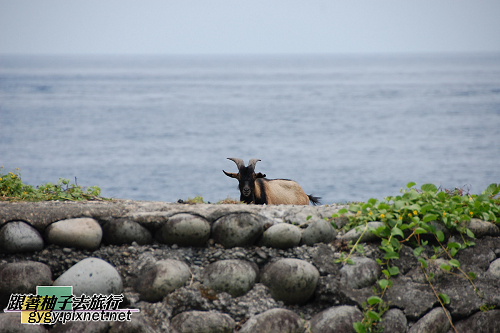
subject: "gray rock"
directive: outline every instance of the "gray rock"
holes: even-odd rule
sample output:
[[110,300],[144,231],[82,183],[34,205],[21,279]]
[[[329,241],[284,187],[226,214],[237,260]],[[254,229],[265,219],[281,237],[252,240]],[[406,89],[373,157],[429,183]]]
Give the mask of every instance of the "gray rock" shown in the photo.
[[100,245],[102,237],[102,229],[98,222],[91,218],[77,218],[75,219],[69,219],[63,220],[53,223],[46,228],[45,233],[45,240],[50,244],[55,244],[60,246],[71,247],[82,249],[94,250],[98,248]]
[[283,332],[292,333],[303,333],[305,329],[304,320],[294,312],[289,310],[277,308],[276,309],[272,309],[250,318],[242,327],[239,331],[239,333],[285,333]]
[[[470,317],[466,319],[460,321],[454,324],[456,331],[460,333],[495,333],[500,332],[500,310],[491,310],[484,312],[478,312]],[[454,329],[450,329],[447,333],[455,333]]]
[[103,225],[103,239],[105,243],[110,244],[130,244],[134,241],[141,245],[151,244],[153,239],[150,231],[138,223],[134,221],[127,219],[116,219],[108,222]]
[[169,245],[176,244],[180,246],[196,246],[200,247],[205,245],[210,236],[210,225],[207,220],[199,216],[188,214],[178,214],[169,218],[167,222],[162,226],[157,235],[157,239],[161,242]]
[[6,313],[0,312],[0,333],[44,333],[49,331],[43,325],[39,325],[21,324],[21,313]]
[[264,246],[284,249],[292,247],[299,245],[302,235],[301,229],[299,227],[286,223],[279,223],[272,226],[265,231],[259,243],[260,246]]
[[348,242],[352,240],[354,244],[361,236],[360,242],[364,242],[375,241],[381,239],[375,235],[372,231],[384,225],[384,223],[376,221],[374,222],[367,222],[368,228],[364,233],[366,227],[365,225],[361,225],[353,229],[349,230],[346,234],[342,236],[342,240]]
[[416,321],[433,308],[437,300],[431,288],[427,285],[413,282],[410,278],[399,276],[395,278],[390,278],[393,282],[393,286],[387,290],[385,296],[391,306],[402,309],[406,317],[410,320]]
[[217,312],[199,311],[189,311],[178,314],[171,320],[172,333],[232,333],[236,325],[234,320],[229,315]]
[[270,264],[265,268],[261,277],[261,282],[269,288],[272,295],[276,300],[280,300],[286,303],[296,303],[300,304],[305,303],[313,294],[319,281],[319,272],[313,265],[303,260],[295,259],[282,259]]
[[310,324],[312,333],[326,333],[349,332],[354,332],[353,325],[356,322],[361,322],[363,315],[357,307],[353,306],[335,306],[337,307],[332,307],[317,314],[311,318]]
[[302,243],[311,246],[317,243],[329,243],[333,241],[336,236],[336,232],[331,223],[323,219],[321,219],[311,223],[308,227],[304,230],[302,238]]
[[69,321],[64,324],[60,323],[55,324],[49,332],[52,333],[104,333],[108,332],[110,324],[109,322],[86,321]]
[[203,283],[208,287],[218,292],[227,292],[234,297],[237,297],[246,294],[254,285],[257,279],[259,271],[257,265],[251,263],[247,261],[234,259],[232,260],[221,260],[213,263],[206,267],[203,274]]
[[162,300],[164,296],[176,289],[184,285],[191,275],[189,268],[185,263],[177,260],[168,259],[166,260],[159,260],[152,266],[148,265],[142,274],[136,280],[134,287],[140,294],[141,299],[151,302],[156,302]]
[[83,294],[90,296],[94,294],[103,294],[107,295],[112,294],[120,294],[123,290],[122,278],[116,269],[110,264],[102,259],[90,257],[79,262],[71,267],[65,272],[54,282],[53,286],[73,286],[73,294],[76,296],[81,296]]
[[491,262],[489,268],[487,272],[488,273],[494,277],[496,278],[500,278],[500,258]]
[[402,311],[398,309],[390,309],[382,316],[382,320],[378,326],[384,327],[382,333],[406,333],[408,324],[407,319]]
[[42,250],[44,246],[43,238],[37,230],[27,223],[20,221],[8,222],[0,228],[0,249],[10,253],[30,252]]
[[215,242],[222,244],[225,248],[230,248],[238,246],[248,246],[253,244],[263,233],[264,221],[264,217],[249,213],[236,213],[234,214],[230,214],[222,217],[215,222],[212,227],[212,236]]
[[363,257],[353,257],[351,258],[354,263],[354,265],[345,264],[340,270],[341,274],[341,281],[345,284],[354,289],[358,289],[370,286],[374,284],[377,280],[381,273],[381,268],[375,260],[369,258]]
[[434,309],[427,314],[419,320],[413,325],[409,331],[409,333],[438,333],[447,332],[451,328],[451,324],[447,316],[447,313],[450,319],[451,317],[448,312],[439,307]]
[[460,223],[461,226],[468,228],[473,232],[476,238],[480,238],[486,236],[496,236],[496,237],[500,236],[500,229],[495,223],[478,219],[473,217],[470,221],[464,221]]
[[149,319],[140,313],[133,313],[130,321],[114,322],[111,328],[108,333],[155,333],[156,331],[152,326],[152,324]]
[[50,267],[40,262],[26,261],[13,263],[0,264],[0,308],[3,309],[7,304],[11,294],[15,293],[24,294],[36,294],[36,286],[48,286],[52,285],[52,273]]

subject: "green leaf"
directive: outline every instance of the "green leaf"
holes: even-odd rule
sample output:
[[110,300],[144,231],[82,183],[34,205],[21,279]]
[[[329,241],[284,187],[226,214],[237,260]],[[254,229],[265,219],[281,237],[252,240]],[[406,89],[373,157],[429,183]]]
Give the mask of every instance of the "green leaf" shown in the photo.
[[438,294],[441,299],[443,303],[444,304],[448,304],[450,303],[450,299],[448,295],[443,293],[440,293]]
[[451,270],[451,267],[450,266],[443,263],[443,264],[440,265],[440,268],[444,270],[449,271]]
[[379,314],[373,311],[368,311],[367,314],[370,318],[371,319],[375,321],[380,321],[381,318]]
[[425,184],[421,186],[421,190],[425,192],[433,192],[433,193],[437,192],[438,189],[437,188],[434,184]]
[[443,242],[444,240],[444,233],[441,231],[437,231],[436,234],[436,236],[439,242]]
[[391,266],[393,267],[388,268],[390,275],[394,276],[399,274],[399,268],[395,266]]
[[310,216],[307,216],[306,221],[309,221],[312,217],[312,215],[308,215]]
[[410,182],[407,184],[407,188],[409,189],[417,184],[414,182]]
[[354,261],[351,259],[346,259],[346,263],[350,265],[355,265]]
[[427,233],[427,230],[424,229],[419,227],[420,228],[415,229],[415,234],[422,234]]
[[424,247],[418,247],[414,249],[414,255],[415,257],[419,257],[420,255],[425,249]]
[[384,257],[384,259],[399,259],[399,254],[395,252],[391,251],[392,252],[387,252]]
[[356,332],[357,333],[366,333],[366,329],[365,325],[360,322],[355,322],[353,325],[353,327]]
[[391,231],[391,235],[395,236],[399,236],[404,239],[404,234],[402,230],[397,227],[394,227]]
[[382,280],[378,280],[378,283],[381,288],[384,289],[389,285],[389,281],[385,279],[380,279]]
[[380,297],[376,296],[372,296],[367,299],[368,304],[371,305],[382,303],[383,301]]
[[472,281],[473,280],[476,279],[477,275],[476,273],[472,272],[468,272],[468,275]]
[[428,222],[437,220],[437,215],[433,214],[428,214],[424,216],[423,221],[424,222]]
[[458,243],[454,242],[449,242],[447,245],[448,248],[455,248],[460,249],[461,247],[462,246]]
[[339,210],[338,213],[339,214],[344,214],[348,213],[348,210],[344,208],[343,208]]
[[427,268],[428,266],[426,260],[422,258],[418,258],[418,260],[421,264],[423,268]]
[[458,260],[454,259],[453,259],[449,261],[449,263],[451,266],[459,268],[460,266],[460,262]]
[[475,236],[473,232],[469,229],[467,227],[466,232],[467,236],[469,236],[471,238],[475,238]]

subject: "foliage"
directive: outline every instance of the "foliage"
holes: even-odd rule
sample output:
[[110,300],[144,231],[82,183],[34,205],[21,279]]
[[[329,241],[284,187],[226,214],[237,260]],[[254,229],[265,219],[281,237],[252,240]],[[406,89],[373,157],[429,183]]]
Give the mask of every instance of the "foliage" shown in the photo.
[[[476,218],[500,224],[500,200],[498,196],[500,189],[499,184],[492,184],[480,195],[471,195],[462,189],[446,190],[441,190],[432,184],[423,184],[420,189],[415,188],[416,183],[407,183],[407,188],[401,190],[402,195],[387,198],[382,202],[372,198],[365,203],[355,203],[333,215],[332,218],[348,214],[349,222],[344,228],[348,230],[355,227],[364,228],[363,233],[370,231],[382,239],[380,247],[385,253],[383,260],[377,259],[378,263],[383,267],[384,278],[378,281],[374,289],[375,295],[369,298],[365,304],[365,315],[363,321],[354,324],[355,332],[375,332],[379,329],[377,324],[388,306],[383,300],[383,296],[388,288],[392,286],[391,277],[399,274],[398,268],[392,264],[392,260],[399,260],[399,252],[404,242],[414,248],[414,255],[418,258],[423,272],[442,306],[450,302],[449,297],[445,294],[437,292],[432,285],[431,281],[433,276],[426,273],[427,260],[434,260],[441,256],[447,256],[448,264],[441,265],[441,269],[449,272],[453,269],[458,271],[468,279],[480,298],[481,294],[472,281],[477,275],[472,272],[465,273],[460,268],[460,262],[453,258],[459,250],[476,245],[472,240],[475,236],[464,222]],[[453,242],[443,243],[445,238],[442,231],[436,230],[435,223],[440,223],[450,230],[458,232],[461,236],[463,243]],[[424,240],[424,234],[432,235],[440,246],[434,247],[434,255],[429,258],[422,256],[429,240]],[[354,251],[364,252],[359,240],[351,248],[350,254],[342,254],[339,262],[352,264],[351,256]],[[368,230],[368,223],[372,221],[381,221],[384,225],[375,230]]]
[[84,188],[76,184],[76,177],[75,184],[70,184],[70,180],[60,178],[57,184],[48,183],[35,187],[22,183],[20,172],[18,168],[13,172],[4,173],[2,166],[0,169],[0,201],[48,201],[52,200],[67,201],[96,200],[105,200],[99,196],[101,192],[99,187],[95,186]]

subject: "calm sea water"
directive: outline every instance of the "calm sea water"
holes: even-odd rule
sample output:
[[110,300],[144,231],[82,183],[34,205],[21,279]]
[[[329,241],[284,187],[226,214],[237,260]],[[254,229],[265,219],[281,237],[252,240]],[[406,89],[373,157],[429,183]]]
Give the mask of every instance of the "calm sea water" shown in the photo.
[[227,157],[260,158],[256,170],[267,174],[268,178],[287,178],[296,180],[307,193],[323,197],[323,204],[396,195],[408,182],[431,183],[448,188],[465,187],[478,194],[491,183],[500,181],[500,54],[474,55],[336,56],[71,56],[61,57],[35,56],[0,56],[0,163],[6,172],[20,167],[23,181],[33,185],[58,181],[59,177],[76,180],[80,186],[101,186],[103,196],[128,199],[174,201],[200,195],[211,203],[228,197],[239,198],[236,180],[226,177],[221,170],[236,172],[236,166]]

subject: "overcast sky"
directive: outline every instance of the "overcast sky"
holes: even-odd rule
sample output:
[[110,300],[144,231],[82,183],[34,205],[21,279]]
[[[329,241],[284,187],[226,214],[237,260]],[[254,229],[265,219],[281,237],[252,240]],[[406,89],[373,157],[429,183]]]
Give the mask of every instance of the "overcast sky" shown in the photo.
[[248,1],[226,0],[21,0],[0,0],[0,53],[83,54],[200,54],[351,53],[450,52],[480,52],[487,51],[500,52],[500,0],[301,0],[256,0]]

